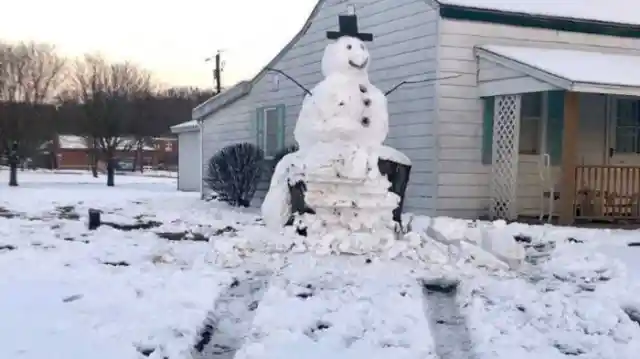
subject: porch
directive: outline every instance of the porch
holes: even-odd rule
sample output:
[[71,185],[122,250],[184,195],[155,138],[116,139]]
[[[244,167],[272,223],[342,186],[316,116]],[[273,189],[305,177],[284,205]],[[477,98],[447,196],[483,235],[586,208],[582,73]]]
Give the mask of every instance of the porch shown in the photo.
[[490,216],[494,218],[514,219],[520,216],[555,218],[562,224],[572,224],[577,221],[640,222],[640,78],[636,69],[640,68],[640,55],[609,55],[584,51],[540,49],[494,46],[476,47],[478,63],[478,89],[484,101],[483,161],[490,169]]

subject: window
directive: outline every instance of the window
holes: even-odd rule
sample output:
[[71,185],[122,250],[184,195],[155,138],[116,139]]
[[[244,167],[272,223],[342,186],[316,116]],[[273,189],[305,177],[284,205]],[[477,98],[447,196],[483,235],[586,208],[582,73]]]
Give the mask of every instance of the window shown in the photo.
[[537,93],[526,93],[521,96],[520,125],[519,150],[519,154],[540,154],[541,150],[541,141],[543,117],[543,95],[542,91]]
[[636,154],[640,153],[640,104],[638,100],[630,99],[616,99],[615,114],[615,121],[616,125],[615,132],[615,152]]
[[283,105],[279,105],[277,106],[266,107],[258,109],[256,125],[257,131],[257,142],[259,146],[264,152],[266,158],[271,158],[277,154],[284,146],[284,126],[285,114]]

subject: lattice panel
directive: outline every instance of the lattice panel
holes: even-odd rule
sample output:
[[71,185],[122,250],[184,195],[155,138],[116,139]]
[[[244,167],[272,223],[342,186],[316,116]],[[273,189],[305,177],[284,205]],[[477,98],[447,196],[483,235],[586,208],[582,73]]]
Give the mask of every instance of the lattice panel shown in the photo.
[[501,219],[512,220],[517,218],[517,190],[520,112],[521,95],[495,96],[495,105],[493,129],[492,164],[490,187],[491,203],[490,214],[493,219]]

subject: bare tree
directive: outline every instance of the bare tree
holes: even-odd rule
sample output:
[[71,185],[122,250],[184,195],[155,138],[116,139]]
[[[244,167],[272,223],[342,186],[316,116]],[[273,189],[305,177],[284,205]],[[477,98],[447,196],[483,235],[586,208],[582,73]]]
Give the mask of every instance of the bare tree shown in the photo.
[[124,145],[126,140],[125,136],[130,132],[131,122],[135,120],[134,99],[138,94],[149,92],[152,87],[152,81],[150,73],[129,62],[117,63],[109,63],[102,57],[98,55],[87,55],[82,59],[75,62],[72,74],[73,84],[70,92],[77,100],[85,111],[85,129],[93,148],[100,153],[107,163],[107,186],[114,186],[115,165],[114,161],[117,150]]
[[53,107],[52,103],[61,80],[65,66],[65,60],[59,56],[52,45],[37,43],[11,43],[1,42],[0,47],[0,152],[6,151],[10,148],[19,148],[19,153],[23,156],[30,155],[45,141],[50,138],[53,130]]

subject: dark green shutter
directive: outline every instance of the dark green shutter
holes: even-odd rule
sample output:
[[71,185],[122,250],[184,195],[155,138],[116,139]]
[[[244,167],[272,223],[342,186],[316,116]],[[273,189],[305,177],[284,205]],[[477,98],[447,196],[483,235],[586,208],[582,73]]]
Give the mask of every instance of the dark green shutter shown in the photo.
[[558,91],[549,91],[548,94],[547,110],[548,120],[546,133],[547,147],[547,152],[550,156],[552,166],[561,164],[562,156],[563,127],[564,123],[564,106],[565,90],[560,90]]
[[254,121],[254,130],[256,138],[256,145],[260,148],[264,150],[264,135],[265,137],[264,129],[265,131],[264,124],[264,108],[258,108],[256,111],[256,115]]
[[494,114],[495,104],[495,97],[487,97],[483,99],[483,117],[482,150],[482,164],[492,164],[492,155],[493,133]]
[[277,145],[278,150],[282,150],[285,146],[285,131],[286,111],[285,105],[278,105],[277,107],[278,121],[278,147]]

